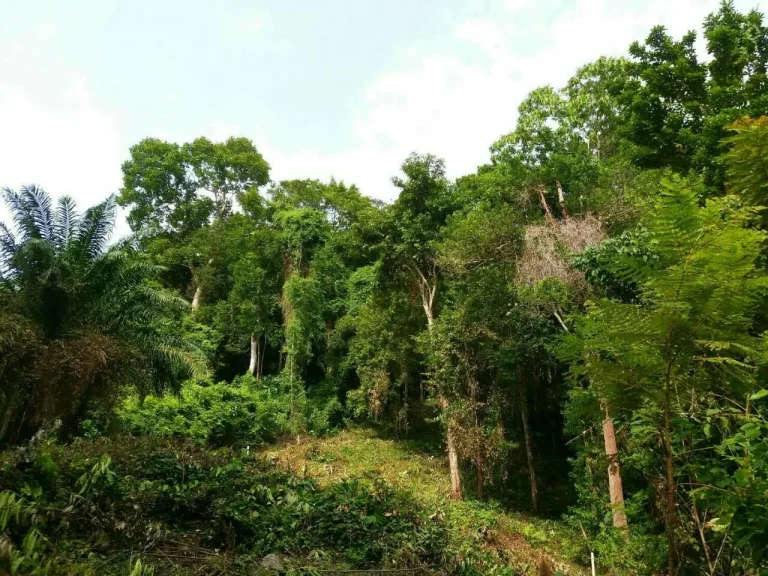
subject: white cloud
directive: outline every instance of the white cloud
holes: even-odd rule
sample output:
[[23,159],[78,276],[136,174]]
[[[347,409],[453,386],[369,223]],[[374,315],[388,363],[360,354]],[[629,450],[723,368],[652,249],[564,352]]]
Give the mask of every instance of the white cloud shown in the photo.
[[[545,84],[561,86],[577,67],[602,55],[623,55],[632,40],[642,40],[654,24],[665,24],[677,38],[691,26],[699,27],[705,15],[718,8],[719,0],[650,0],[639,8],[618,0],[581,0],[557,2],[550,6],[554,16],[550,21],[542,17],[547,7],[532,0],[507,0],[508,15],[500,18],[473,18],[457,24],[448,34],[452,40],[444,50],[418,54],[404,66],[380,75],[364,89],[353,128],[357,143],[342,152],[331,153],[316,149],[282,149],[256,138],[255,142],[273,168],[272,178],[334,178],[358,185],[364,193],[390,201],[397,193],[390,180],[410,151],[434,153],[445,157],[451,177],[471,172],[489,159],[488,145],[514,128],[517,106],[532,88]],[[87,80],[74,75],[60,95],[38,94],[14,84],[0,84],[0,186],[16,187],[32,181],[43,185],[55,195],[70,193],[86,208],[121,186],[120,166],[130,144],[116,117],[91,98]],[[257,127],[215,122],[215,118],[202,125],[193,123],[170,131],[161,126],[149,126],[153,135],[183,143],[203,133],[218,141],[234,134],[258,135]],[[11,58],[16,65],[24,56],[24,47],[17,43],[1,51],[7,64]],[[264,25],[261,17],[243,23],[239,29],[253,31]],[[738,0],[738,9],[750,10],[757,0]],[[57,33],[55,27],[41,25],[40,35]],[[172,104],[179,96],[172,91],[167,99]],[[204,119],[212,110],[201,110]],[[405,49],[413,57],[416,48]]]
[[20,42],[16,41],[11,41],[3,52],[2,63],[9,65],[14,63],[24,51],[24,46]]
[[54,22],[41,22],[38,27],[38,36],[43,40],[47,40],[54,36],[58,30],[58,25]]
[[507,11],[512,12],[517,12],[531,7],[535,5],[535,0],[505,0],[504,5]]
[[232,124],[214,123],[206,134],[209,134],[209,138],[216,142],[224,141],[232,136],[238,136],[242,134],[240,125],[236,124]]
[[[611,0],[580,0],[555,7],[556,19],[529,25],[516,12],[535,6],[528,0],[508,0],[505,7],[511,12],[506,20],[476,18],[460,23],[454,30],[454,49],[450,53],[426,54],[413,66],[383,74],[368,87],[356,127],[359,145],[336,155],[307,150],[294,153],[271,151],[266,155],[274,167],[273,174],[276,179],[291,177],[334,177],[358,184],[363,192],[390,201],[396,192],[389,180],[397,171],[401,162],[411,151],[430,152],[444,157],[452,177],[471,172],[489,159],[488,147],[500,136],[514,129],[517,107],[531,89],[546,84],[562,86],[578,67],[603,55],[625,55],[631,41],[644,39],[654,25],[663,23],[676,38],[692,27],[699,28],[705,16],[718,8],[719,0],[654,0],[639,8]],[[469,47],[478,48],[485,57],[481,63],[467,56]],[[525,42],[533,38],[544,46],[532,55]],[[738,9],[750,10],[754,0],[737,1]]]
[[[65,194],[72,195],[82,210],[99,202],[110,193],[116,192],[121,180],[120,166],[126,151],[120,141],[116,118],[102,110],[92,102],[85,80],[74,76],[62,92],[44,101],[35,94],[7,84],[0,84],[0,125],[4,134],[0,141],[0,186],[17,189],[20,185],[34,183],[43,186],[55,197]],[[0,220],[7,220],[7,213],[0,207]],[[127,229],[122,221],[117,232],[124,233]]]
[[256,14],[254,16],[235,22],[234,27],[235,31],[244,34],[249,34],[261,31],[265,24],[266,19],[264,14]]

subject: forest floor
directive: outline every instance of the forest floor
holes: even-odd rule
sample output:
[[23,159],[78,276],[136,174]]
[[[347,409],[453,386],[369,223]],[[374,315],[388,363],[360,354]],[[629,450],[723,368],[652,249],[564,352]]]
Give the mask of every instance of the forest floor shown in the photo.
[[474,500],[455,501],[449,500],[450,483],[446,458],[411,442],[384,438],[371,428],[347,429],[329,438],[304,437],[295,442],[269,447],[263,451],[263,455],[287,467],[300,476],[312,477],[322,486],[343,480],[371,476],[380,476],[400,490],[406,491],[436,514],[443,516],[450,529],[451,538],[457,546],[464,542],[478,543],[509,560],[511,565],[523,574],[588,574],[587,569],[579,563],[584,561],[585,548],[582,536],[557,520],[550,520],[504,509],[494,502]]

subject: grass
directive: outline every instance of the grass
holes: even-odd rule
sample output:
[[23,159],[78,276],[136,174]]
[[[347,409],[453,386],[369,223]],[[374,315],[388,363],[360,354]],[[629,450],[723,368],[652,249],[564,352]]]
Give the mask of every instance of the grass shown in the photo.
[[372,429],[356,428],[346,430],[330,438],[303,438],[299,442],[273,446],[264,451],[264,455],[288,467],[301,476],[311,476],[323,486],[346,479],[375,475],[382,477],[399,489],[408,492],[425,506],[444,518],[450,530],[451,545],[460,555],[466,546],[480,544],[485,550],[502,559],[518,572],[525,574],[587,574],[586,568],[580,564],[588,559],[582,536],[556,520],[547,520],[521,513],[506,510],[492,501],[467,500],[459,502],[448,500],[450,485],[446,460],[442,454],[426,452],[410,442],[382,438]]

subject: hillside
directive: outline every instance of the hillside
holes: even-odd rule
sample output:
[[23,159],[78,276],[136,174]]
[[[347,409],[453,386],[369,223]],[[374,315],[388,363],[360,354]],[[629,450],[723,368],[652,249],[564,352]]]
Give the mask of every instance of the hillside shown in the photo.
[[542,520],[533,516],[507,512],[489,502],[449,500],[450,484],[447,458],[425,453],[411,443],[382,438],[372,429],[355,428],[324,439],[306,438],[298,444],[290,443],[264,450],[264,455],[299,474],[316,479],[322,486],[350,479],[380,476],[397,489],[410,494],[433,514],[443,519],[448,527],[450,546],[459,549],[467,542],[476,542],[516,573],[533,574],[560,572],[564,574],[587,574],[586,569],[573,561],[589,559],[583,555],[584,537],[567,528],[562,522]]
[[7,491],[0,496],[0,529],[25,542],[13,555],[22,574],[168,574],[176,576],[198,574],[341,574],[353,569],[385,569],[420,574],[582,574],[586,571],[566,558],[581,551],[575,535],[560,523],[507,513],[487,503],[447,501],[450,488],[445,460],[414,452],[405,444],[378,438],[371,430],[353,429],[333,437],[271,447],[259,454],[244,451],[238,456],[228,449],[210,451],[186,442],[148,437],[82,440],[68,446],[46,443],[21,451],[3,453],[0,462],[0,489],[22,488],[19,496]]

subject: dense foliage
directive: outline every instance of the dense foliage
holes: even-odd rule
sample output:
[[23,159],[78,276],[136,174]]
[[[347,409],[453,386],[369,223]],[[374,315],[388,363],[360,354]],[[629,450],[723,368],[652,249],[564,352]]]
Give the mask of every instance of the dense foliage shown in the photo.
[[[127,573],[143,550],[154,549],[152,556],[169,570],[181,566],[189,570],[203,569],[248,575],[259,569],[261,559],[268,554],[292,555],[306,563],[287,567],[296,575],[310,573],[304,565],[344,565],[363,568],[384,563],[410,566],[431,565],[440,560],[446,529],[413,500],[378,479],[348,481],[324,488],[310,479],[297,477],[259,458],[234,454],[228,450],[213,453],[192,444],[145,438],[116,445],[102,441],[40,450],[34,462],[6,461],[0,473],[0,525],[5,553],[10,553],[0,566],[14,573],[53,574],[82,574]],[[92,556],[107,552],[106,559]]]
[[[452,181],[441,158],[412,153],[392,181],[400,194],[392,204],[376,202],[345,182],[306,180],[270,182],[268,164],[248,138],[178,144],[148,138],[131,147],[119,195],[79,215],[68,197],[54,202],[36,186],[3,192],[14,221],[0,230],[0,441],[10,446],[34,437],[27,448],[8,456],[0,480],[0,571],[56,574],[55,556],[95,571],[92,559],[74,558],[86,548],[111,563],[107,550],[155,550],[166,529],[190,537],[182,546],[223,550],[226,574],[271,554],[335,561],[354,568],[439,566],[443,574],[508,573],[503,559],[484,560],[487,538],[456,552],[439,518],[376,479],[323,487],[251,456],[270,443],[301,445],[303,438],[327,436],[352,423],[447,456],[448,496],[560,519],[576,539],[579,559],[609,574],[768,574],[768,313],[768,252],[768,31],[759,12],[740,13],[727,1],[703,23],[706,59],[697,52],[695,31],[675,40],[660,26],[630,46],[627,58],[602,58],[579,69],[563,88],[538,87],[520,105],[516,127],[491,145],[489,163]],[[127,209],[132,238],[108,244],[116,203]],[[53,428],[69,446],[40,444],[38,430]],[[136,575],[146,570],[154,551],[130,566]],[[72,544],[96,524],[98,537]]]

